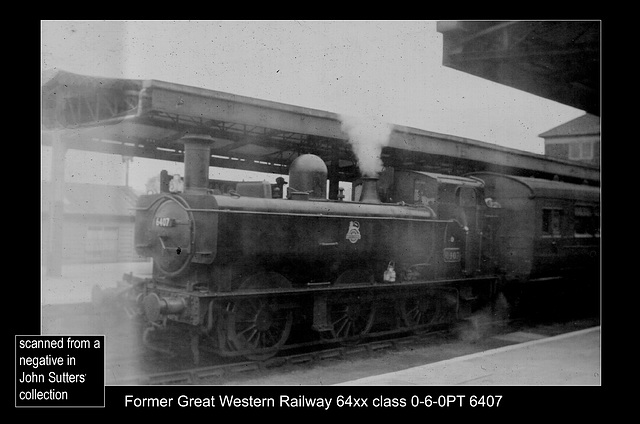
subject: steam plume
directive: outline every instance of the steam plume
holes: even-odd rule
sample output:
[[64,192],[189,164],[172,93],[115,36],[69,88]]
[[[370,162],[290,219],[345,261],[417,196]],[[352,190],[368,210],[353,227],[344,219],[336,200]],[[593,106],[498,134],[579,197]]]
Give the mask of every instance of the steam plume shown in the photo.
[[382,147],[389,145],[392,125],[374,117],[361,117],[345,115],[340,115],[341,125],[341,130],[347,134],[354,153],[358,161],[358,165],[362,176],[375,177],[383,170],[383,164],[381,159]]

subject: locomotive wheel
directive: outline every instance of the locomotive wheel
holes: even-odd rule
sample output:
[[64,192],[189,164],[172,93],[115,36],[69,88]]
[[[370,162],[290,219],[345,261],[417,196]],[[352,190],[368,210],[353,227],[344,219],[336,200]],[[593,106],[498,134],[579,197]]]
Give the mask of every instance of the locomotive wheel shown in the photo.
[[[226,322],[226,335],[228,339],[228,347],[235,351],[248,351],[243,356],[251,360],[265,360],[275,355],[280,348],[285,344],[289,336],[293,321],[293,312],[279,307],[277,300],[262,298],[248,298],[233,302],[228,309],[229,313]],[[288,288],[292,285],[286,278],[274,272],[263,272],[251,276],[244,280],[238,290],[260,289],[264,290],[276,288]]]
[[[321,333],[324,340],[339,340],[342,344],[349,345],[358,343],[371,329],[374,322],[376,309],[374,301],[360,301],[351,299],[341,300],[339,298],[329,299],[327,306],[328,319],[331,330],[327,332]],[[341,286],[353,284],[366,283],[373,284],[374,280],[373,275],[370,271],[363,269],[353,269],[342,273],[335,282],[333,286]]]
[[427,293],[423,295],[415,297],[407,297],[399,300],[397,304],[397,309],[403,324],[409,329],[414,329],[434,323],[440,314],[441,307],[441,303],[439,299],[431,293]]

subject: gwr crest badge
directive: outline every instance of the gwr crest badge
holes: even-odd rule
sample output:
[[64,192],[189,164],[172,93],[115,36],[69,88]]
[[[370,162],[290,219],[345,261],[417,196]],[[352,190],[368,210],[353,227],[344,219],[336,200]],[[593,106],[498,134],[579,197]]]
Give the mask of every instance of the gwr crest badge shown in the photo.
[[356,221],[350,221],[349,227],[348,231],[346,235],[346,239],[350,241],[351,243],[355,243],[362,238],[359,230],[360,224]]

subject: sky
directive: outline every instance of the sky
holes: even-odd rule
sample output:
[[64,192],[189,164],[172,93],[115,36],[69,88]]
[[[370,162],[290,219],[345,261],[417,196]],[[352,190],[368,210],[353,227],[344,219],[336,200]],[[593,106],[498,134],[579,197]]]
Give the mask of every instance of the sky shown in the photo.
[[[477,140],[540,154],[544,153],[543,141],[539,134],[582,115],[583,111],[515,89],[442,66],[442,35],[436,31],[436,21],[411,20],[347,21],[250,21],[235,20],[231,21],[41,21],[41,70],[58,69],[85,75],[131,79],[154,79],[342,114],[374,117],[389,123]],[[68,151],[65,181],[125,185],[127,167],[120,156]],[[143,191],[146,182],[162,170],[182,174],[182,164],[163,163],[135,157],[128,165],[128,181],[134,189]],[[211,168],[211,178],[248,179],[265,176]],[[47,148],[42,149],[42,179],[49,179],[50,156]]]

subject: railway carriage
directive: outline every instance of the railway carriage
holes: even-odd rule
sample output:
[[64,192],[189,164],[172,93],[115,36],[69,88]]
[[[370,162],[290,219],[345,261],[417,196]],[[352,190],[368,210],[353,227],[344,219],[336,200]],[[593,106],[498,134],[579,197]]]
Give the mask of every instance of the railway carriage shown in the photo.
[[471,175],[483,181],[485,196],[500,204],[500,222],[496,236],[498,255],[499,272],[510,280],[532,281],[538,279],[576,275],[578,273],[597,276],[600,252],[600,235],[599,218],[600,192],[599,188],[586,185],[579,185],[556,181],[512,176],[490,173],[475,173]]
[[541,302],[553,307],[559,313],[583,310],[598,310],[600,286],[600,191],[598,187],[543,179],[511,176],[484,172],[471,175],[483,181],[485,194],[489,201],[499,204],[500,208],[495,209],[493,250],[490,254],[496,267],[495,271],[502,279],[501,290],[513,309],[536,314]]

